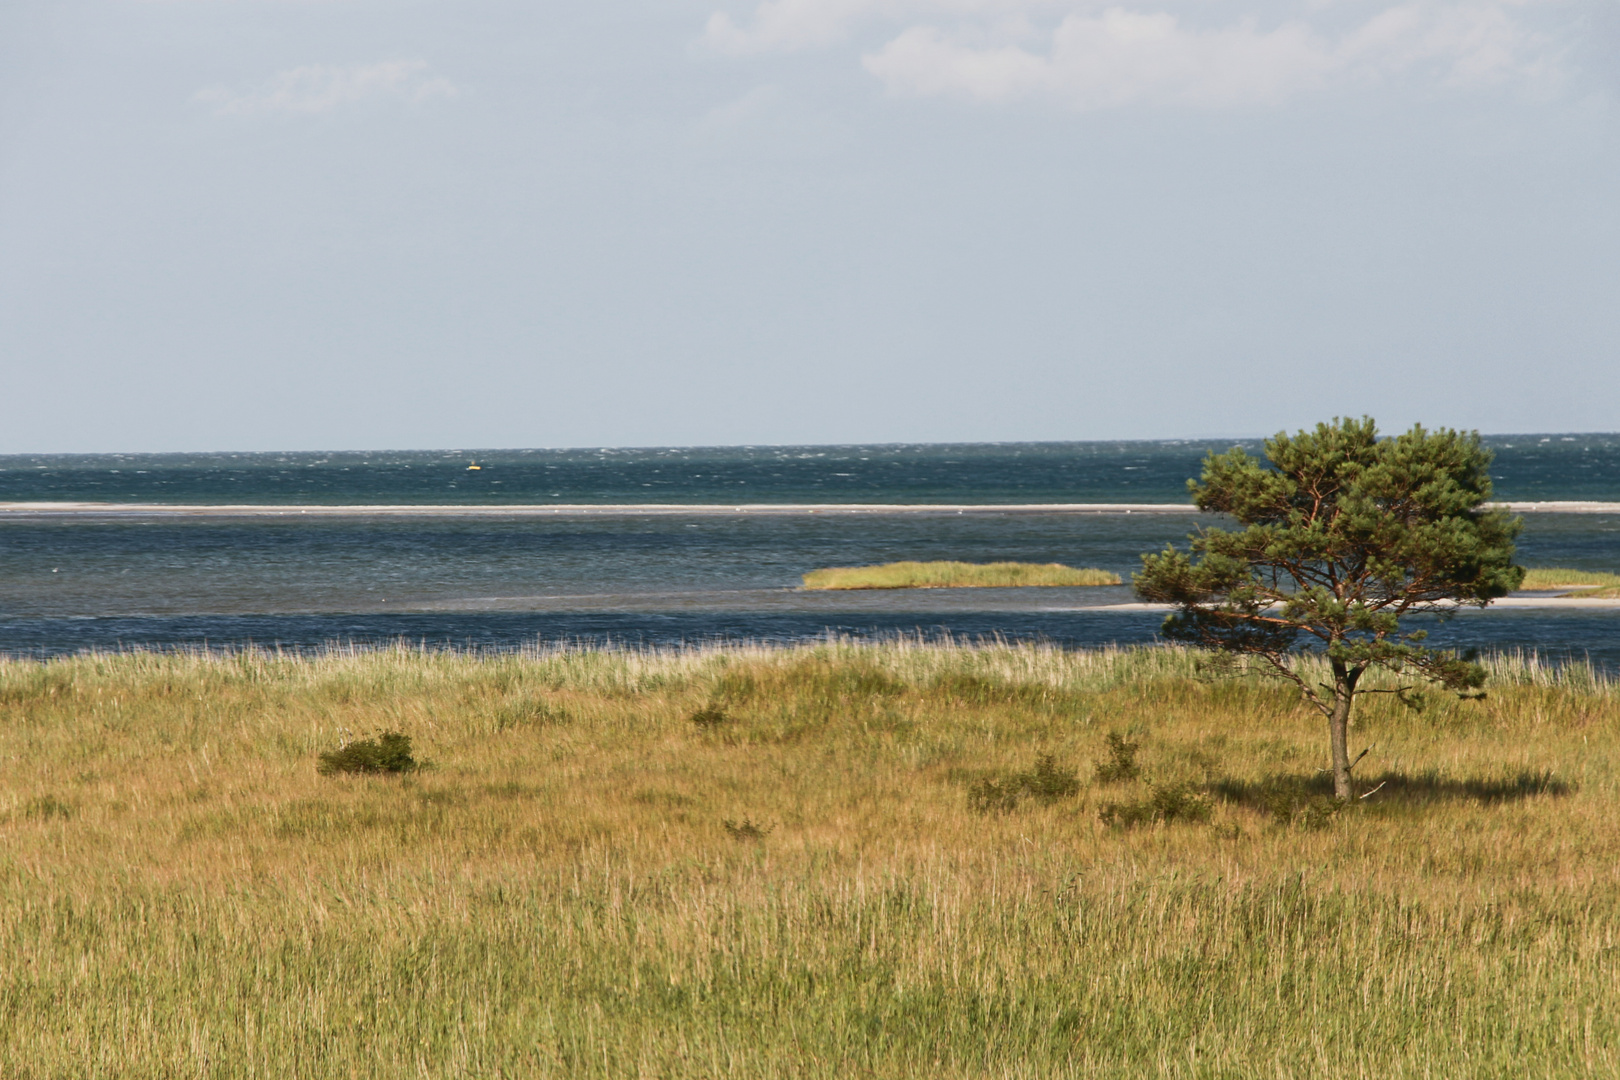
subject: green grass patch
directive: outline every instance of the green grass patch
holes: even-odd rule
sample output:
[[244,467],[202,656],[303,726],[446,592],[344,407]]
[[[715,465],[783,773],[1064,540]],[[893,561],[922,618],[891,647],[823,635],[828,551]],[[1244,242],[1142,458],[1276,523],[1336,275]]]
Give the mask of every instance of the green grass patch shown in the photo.
[[803,575],[803,587],[808,590],[837,590],[988,587],[1063,587],[1117,585],[1122,581],[1117,573],[1093,568],[1076,568],[1056,563],[1042,564],[1003,562],[980,564],[952,561],[903,561],[875,566],[824,568]]
[[[1560,568],[1528,568],[1520,588],[1524,590],[1546,590],[1577,586],[1620,587],[1620,574]],[[1591,595],[1586,593],[1576,595]]]
[[318,758],[317,770],[324,776],[343,773],[358,774],[399,774],[415,770],[419,764],[412,758],[410,737],[398,732],[384,732],[376,738],[351,741],[337,749],[321,753]]

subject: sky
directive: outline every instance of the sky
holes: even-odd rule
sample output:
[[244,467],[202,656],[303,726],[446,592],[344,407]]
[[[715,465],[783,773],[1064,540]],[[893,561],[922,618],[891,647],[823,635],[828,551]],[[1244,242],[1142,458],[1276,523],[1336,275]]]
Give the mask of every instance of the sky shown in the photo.
[[1262,435],[1343,415],[1499,432],[1620,430],[1620,5],[1608,0],[641,0],[8,0],[0,25],[0,453],[1057,440]]

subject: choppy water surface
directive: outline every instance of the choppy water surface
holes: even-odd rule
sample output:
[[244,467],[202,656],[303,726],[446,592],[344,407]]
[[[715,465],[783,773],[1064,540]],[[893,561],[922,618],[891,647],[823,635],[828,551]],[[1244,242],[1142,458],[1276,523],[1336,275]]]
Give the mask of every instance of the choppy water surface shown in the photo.
[[[995,444],[321,453],[0,456],[0,502],[60,500],[163,503],[374,504],[842,502],[938,503],[1105,502],[1186,502],[1186,484],[1207,452],[1241,444],[1258,455],[1257,440]],[[1526,435],[1491,437],[1498,497],[1519,500],[1620,500],[1620,435]]]
[[[309,648],[333,641],[410,640],[498,649],[561,637],[661,644],[725,637],[790,641],[826,633],[940,632],[1048,639],[1075,646],[1152,640],[1160,614],[1093,609],[1130,600],[1128,588],[804,593],[792,589],[807,569],[914,558],[1055,561],[1132,573],[1141,553],[1183,540],[1200,522],[1194,514],[916,513],[863,515],[445,516],[224,517],[116,512],[102,515],[0,516],[0,650],[40,655],[92,647],[267,644]],[[512,487],[501,500],[588,502],[902,502],[1177,501],[1205,446],[1192,444],[1073,444],[1018,447],[921,447],[479,454],[470,481],[462,455],[376,455],[386,468],[364,466],[362,456],[226,455],[212,473],[205,459],[96,458],[53,459],[42,469],[5,458],[0,500],[436,503],[454,501],[435,485],[454,483],[455,500],[489,502],[473,485]],[[1437,632],[1437,640],[1585,655],[1620,671],[1620,612],[1499,612],[1462,615]],[[1617,499],[1616,447],[1588,437],[1537,436],[1499,457],[1502,495],[1529,499]],[[1620,570],[1620,520],[1612,515],[1535,514],[1527,519],[1521,562]],[[634,495],[631,486],[667,482],[668,488]],[[753,497],[716,497],[730,483]]]
[[[1130,600],[1128,588],[803,593],[792,589],[806,569],[908,558],[1012,559],[1103,566],[1129,577],[1141,553],[1182,537],[1199,522],[1193,515],[913,514],[863,516],[509,518],[396,518],[43,517],[0,519],[0,649],[38,654],[137,645],[277,643],[305,648],[333,641],[410,641],[505,648],[542,638],[577,637],[657,644],[722,637],[798,640],[831,630],[858,635],[900,630],[1049,639],[1073,645],[1150,641],[1161,617],[1155,613],[1083,610]],[[1461,643],[1585,653],[1620,668],[1620,620],[1614,612],[1500,613],[1455,619],[1441,634]],[[1610,516],[1531,515],[1521,549],[1528,563],[1602,569],[1615,567],[1620,521]]]

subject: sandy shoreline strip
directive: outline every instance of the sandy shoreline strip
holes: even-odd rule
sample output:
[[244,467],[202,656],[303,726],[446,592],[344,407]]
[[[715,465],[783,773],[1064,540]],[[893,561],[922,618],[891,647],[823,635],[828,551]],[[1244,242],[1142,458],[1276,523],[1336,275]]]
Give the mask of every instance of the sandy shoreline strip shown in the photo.
[[1531,502],[1504,502],[1487,504],[1493,506],[1503,508],[1514,513],[1574,513],[1601,514],[1620,513],[1620,502],[1588,501],[1533,501]]
[[[976,515],[1015,514],[1195,514],[1199,512],[1192,504],[1134,503],[912,504],[873,503],[597,504],[525,504],[517,505],[461,504],[414,505],[352,504],[325,505],[105,503],[104,502],[0,502],[0,516],[185,516],[264,517],[308,516],[475,517],[528,517],[784,515],[892,515],[899,514]],[[1516,513],[1562,513],[1587,514],[1620,513],[1620,502],[1543,501],[1494,504]]]

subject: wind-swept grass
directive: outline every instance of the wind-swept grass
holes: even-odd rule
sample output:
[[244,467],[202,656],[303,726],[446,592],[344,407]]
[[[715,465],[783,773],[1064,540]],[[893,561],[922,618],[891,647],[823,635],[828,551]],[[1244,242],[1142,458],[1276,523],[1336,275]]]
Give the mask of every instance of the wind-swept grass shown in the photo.
[[1005,562],[979,564],[951,561],[916,562],[904,561],[874,566],[829,568],[814,570],[803,575],[803,587],[808,590],[836,590],[981,587],[1042,587],[1118,585],[1122,581],[1117,573],[1093,568],[1075,568],[1056,563],[1040,564]]
[[1579,597],[1595,599],[1611,599],[1620,598],[1620,584],[1603,588],[1589,589],[1563,594],[1565,598],[1574,598]]
[[[1593,669],[1498,655],[1484,701],[1431,695],[1420,712],[1388,696],[1368,699],[1354,731],[1367,798],[1342,811],[1321,800],[1325,725],[1279,683],[1210,668],[1178,648],[1073,652],[1038,646],[830,642],[812,647],[605,653],[562,649],[488,658],[412,651],[92,656],[0,666],[0,1077],[604,1077],[1608,1077],[1620,1072],[1620,782],[1620,691]],[[318,763],[353,732],[397,732],[429,767],[405,774],[322,774]],[[1128,746],[1131,768],[1094,775]],[[1018,796],[987,805],[988,781]]]
[[1526,590],[1546,590],[1578,586],[1594,586],[1609,587],[1620,586],[1620,574],[1559,568],[1529,568],[1520,587]]

